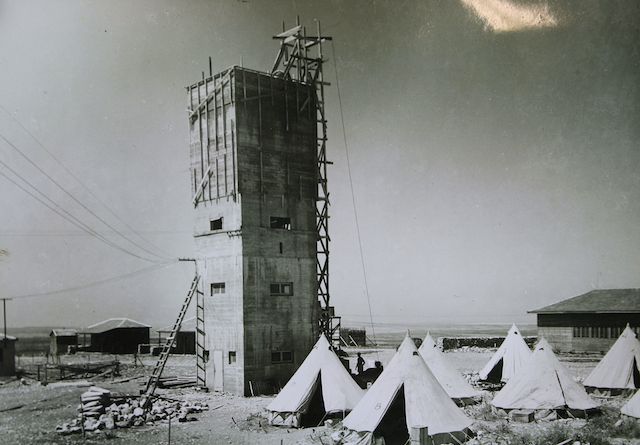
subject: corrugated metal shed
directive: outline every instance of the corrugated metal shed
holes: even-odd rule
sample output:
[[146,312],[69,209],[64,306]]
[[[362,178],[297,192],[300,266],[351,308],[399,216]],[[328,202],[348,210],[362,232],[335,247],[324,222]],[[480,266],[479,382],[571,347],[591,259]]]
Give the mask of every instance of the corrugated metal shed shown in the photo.
[[147,325],[131,319],[125,318],[113,318],[91,325],[81,331],[81,333],[88,334],[96,334],[106,332],[114,329],[127,328],[150,328],[151,326]]
[[612,289],[594,290],[584,294],[535,310],[529,311],[529,313],[545,314],[546,313],[640,313],[640,289],[635,288],[633,289]]

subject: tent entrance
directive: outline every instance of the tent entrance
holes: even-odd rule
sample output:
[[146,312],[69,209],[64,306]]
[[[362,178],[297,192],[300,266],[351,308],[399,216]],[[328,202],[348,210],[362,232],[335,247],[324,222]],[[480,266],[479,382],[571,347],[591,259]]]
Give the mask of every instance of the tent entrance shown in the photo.
[[500,358],[500,359],[494,366],[487,376],[486,381],[493,383],[500,383],[502,378],[503,366],[503,358]]
[[640,388],[640,372],[638,368],[638,364],[634,356],[633,364],[633,368],[632,373],[633,371],[633,379],[634,387],[636,388]]
[[301,416],[301,427],[316,427],[323,419],[325,415],[325,407],[322,392],[322,386],[321,373],[318,373],[312,396],[308,406]]
[[384,437],[386,445],[402,445],[406,443],[409,438],[409,433],[407,427],[404,388],[403,384],[398,390],[393,401],[387,410],[378,426],[374,432],[374,435],[380,435]]

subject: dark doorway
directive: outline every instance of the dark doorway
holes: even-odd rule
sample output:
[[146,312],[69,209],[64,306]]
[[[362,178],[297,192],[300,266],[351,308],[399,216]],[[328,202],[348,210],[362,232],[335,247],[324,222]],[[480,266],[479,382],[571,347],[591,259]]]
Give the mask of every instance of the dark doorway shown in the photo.
[[486,381],[494,383],[499,383],[501,382],[503,367],[503,358],[501,358],[492,369],[487,376],[487,377]]
[[374,432],[375,435],[380,435],[384,437],[386,445],[402,445],[406,443],[409,438],[409,433],[406,424],[406,414],[405,405],[404,386],[401,386],[396,395],[392,403],[385,414],[382,420]]
[[319,372],[312,397],[308,409],[302,414],[301,421],[301,427],[316,427],[323,419],[325,415],[325,408],[322,393],[322,386],[321,375]]

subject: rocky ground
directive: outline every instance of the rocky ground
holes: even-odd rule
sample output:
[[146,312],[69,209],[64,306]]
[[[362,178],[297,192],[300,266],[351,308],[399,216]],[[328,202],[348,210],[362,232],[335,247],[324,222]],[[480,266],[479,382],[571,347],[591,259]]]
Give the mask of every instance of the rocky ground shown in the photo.
[[[330,436],[336,427],[323,427],[295,430],[272,427],[267,424],[264,409],[272,397],[243,398],[227,394],[197,392],[193,389],[158,390],[158,394],[174,399],[208,406],[207,410],[189,415],[197,420],[183,423],[160,420],[151,425],[87,433],[83,439],[82,434],[62,435],[56,432],[56,427],[75,418],[81,395],[93,384],[109,390],[112,394],[137,395],[145,374],[154,363],[154,358],[143,357],[143,365],[134,366],[132,358],[121,357],[123,363],[121,376],[83,381],[63,381],[43,386],[32,380],[7,382],[0,386],[0,444],[83,444],[100,443],[123,444],[256,444],[265,445],[306,444],[327,445],[331,443]],[[618,411],[625,399],[619,397],[598,399],[605,408],[605,415],[587,421],[575,419],[523,424],[510,422],[492,411],[489,404],[492,394],[487,392],[483,404],[465,408],[469,415],[476,420],[473,427],[479,436],[469,444],[556,444],[565,439],[580,440],[588,437],[592,444],[627,444],[640,445],[640,429],[637,422],[615,425],[619,418]],[[468,373],[479,370],[493,352],[488,350],[459,350],[446,353],[448,357],[461,372]],[[561,361],[580,379],[584,378],[596,364],[599,357],[579,356],[562,356]],[[193,357],[170,357],[165,373],[173,375],[191,375],[194,366]],[[363,355],[367,361],[379,360],[386,364],[394,350],[365,350]]]

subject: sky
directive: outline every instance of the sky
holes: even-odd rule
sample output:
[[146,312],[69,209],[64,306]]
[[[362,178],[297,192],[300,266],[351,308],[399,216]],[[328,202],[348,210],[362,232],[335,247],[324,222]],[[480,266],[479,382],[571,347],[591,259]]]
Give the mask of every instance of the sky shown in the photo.
[[[335,38],[325,65],[330,160],[331,299],[346,325],[369,325],[369,302],[375,327],[416,324],[536,322],[527,311],[597,288],[640,287],[640,6],[636,1],[402,0],[263,1],[249,0],[185,1],[0,1],[0,247],[9,253],[0,258],[0,297],[7,297],[8,326],[84,326],[112,317],[128,317],[159,327],[173,322],[193,275],[193,265],[170,260],[194,255],[185,86],[199,79],[211,56],[214,72],[236,64],[268,72],[278,49],[271,36],[298,17],[312,30],[319,19],[324,33]],[[17,187],[7,177],[28,189],[15,172],[77,219],[104,242],[75,226]],[[336,71],[343,103],[339,107]],[[355,222],[359,222],[362,257]]]

